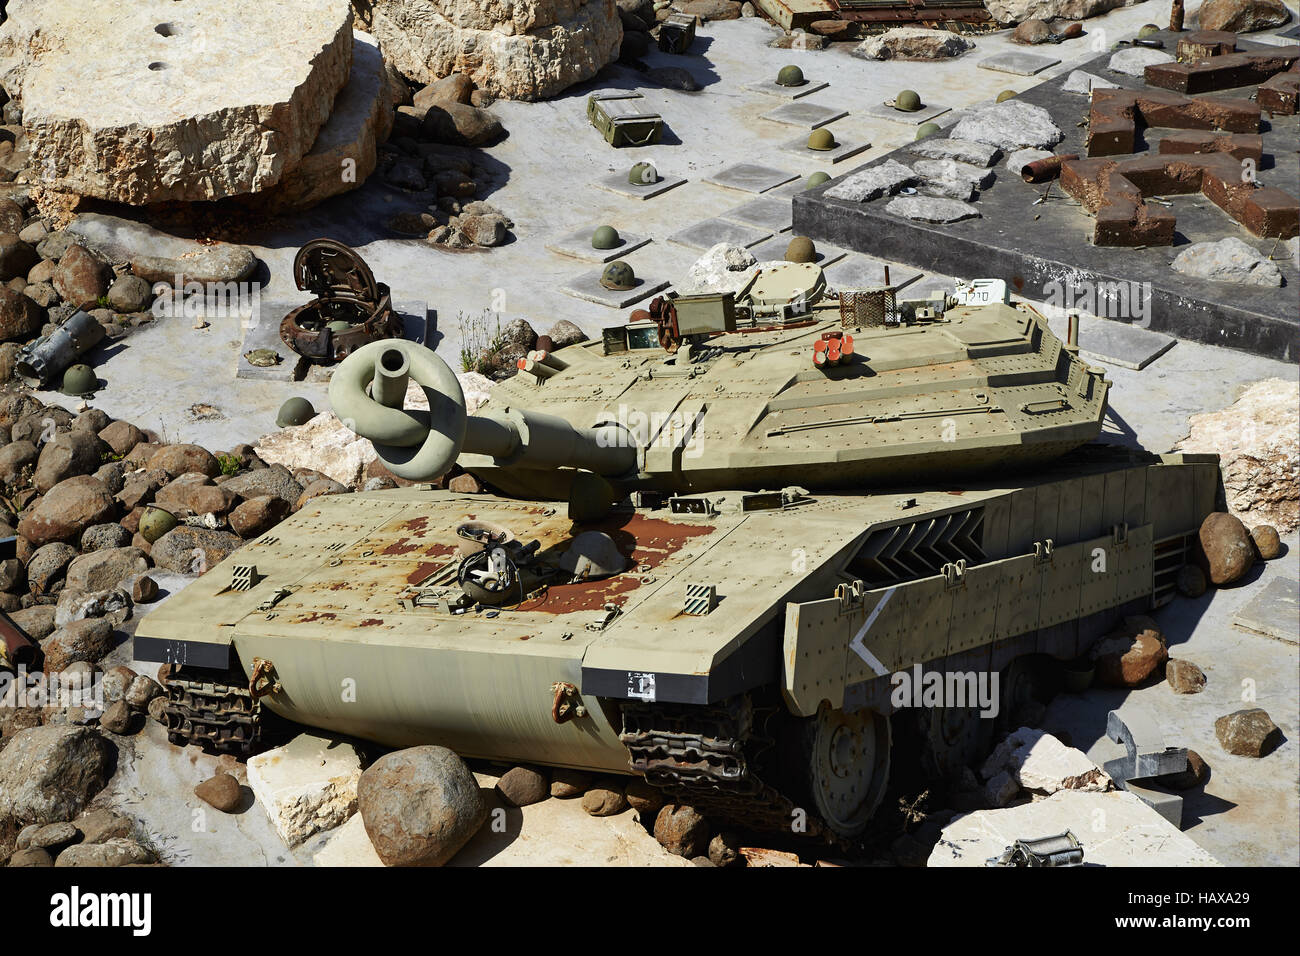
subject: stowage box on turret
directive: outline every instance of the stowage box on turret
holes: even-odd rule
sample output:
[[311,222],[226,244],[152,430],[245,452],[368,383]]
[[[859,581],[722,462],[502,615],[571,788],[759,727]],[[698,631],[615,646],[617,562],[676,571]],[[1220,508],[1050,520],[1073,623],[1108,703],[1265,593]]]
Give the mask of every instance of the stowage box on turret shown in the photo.
[[[853,837],[862,834],[889,781],[892,741],[906,741],[928,773],[946,776],[982,757],[994,725],[1034,693],[1045,666],[1080,655],[1120,617],[1169,600],[1202,518],[1212,510],[1219,472],[1213,456],[1152,456],[1097,444],[1108,383],[1030,309],[1007,304],[1000,283],[981,283],[909,303],[892,288],[833,293],[812,263],[760,271],[738,294],[661,298],[597,341],[531,354],[475,415],[467,415],[455,374],[431,351],[404,341],[373,342],[344,360],[331,382],[331,402],[401,478],[429,482],[457,462],[501,493],[469,495],[423,487],[316,498],[149,614],[137,628],[135,657],[172,663],[165,716],[173,740],[248,753],[264,712],[393,746],[435,743],[475,756],[640,775],[675,799],[742,825]],[[893,695],[891,676],[915,668],[960,679],[997,674],[998,699],[917,708]],[[429,411],[403,408],[409,380],[423,385]]]

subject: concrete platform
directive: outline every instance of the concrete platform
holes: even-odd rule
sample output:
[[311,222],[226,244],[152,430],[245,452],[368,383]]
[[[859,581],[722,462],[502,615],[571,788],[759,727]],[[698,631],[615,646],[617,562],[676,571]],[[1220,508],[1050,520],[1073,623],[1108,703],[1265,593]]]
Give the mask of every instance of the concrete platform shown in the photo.
[[981,69],[1024,76],[1032,76],[1060,63],[1061,59],[1023,52],[1009,52],[987,57],[978,64]]
[[[280,337],[279,331],[282,318],[298,304],[265,302],[260,305],[258,317],[248,321],[236,363],[235,378],[277,382],[291,382],[300,379],[306,370],[307,361],[287,346]],[[273,350],[282,359],[277,365],[263,366],[251,364],[246,356],[251,352],[264,349]]]
[[1173,347],[1177,341],[1174,337],[1129,324],[1084,316],[1080,321],[1079,338],[1080,353],[1086,353],[1086,357],[1106,365],[1118,365],[1135,370],[1141,370]]
[[705,178],[705,182],[726,188],[753,193],[762,193],[800,178],[795,174],[771,167],[750,163],[738,163]]
[[701,221],[668,237],[668,241],[692,249],[704,251],[719,243],[724,242],[745,247],[752,247],[770,238],[772,234],[771,230],[749,226],[716,218]]
[[596,249],[591,246],[591,236],[599,224],[581,228],[565,234],[548,243],[546,249],[559,254],[588,261],[606,263],[620,258],[648,244],[652,241],[649,237],[637,235],[619,230],[621,243],[617,248],[606,250]]
[[806,162],[813,162],[824,165],[837,164],[866,150],[871,146],[869,142],[848,139],[840,140],[837,136],[837,144],[830,150],[814,150],[807,147],[808,136],[803,135],[782,143],[779,148],[785,153],[799,157]]
[[782,106],[763,114],[761,118],[774,122],[810,130],[819,128],[849,115],[846,110],[840,110],[804,101],[796,101]]
[[596,269],[579,275],[561,286],[561,291],[577,298],[615,309],[623,309],[661,291],[669,286],[669,280],[656,278],[648,279],[637,276],[635,288],[628,290],[610,290],[599,284],[603,269]]
[[661,172],[661,177],[656,183],[634,184],[629,182],[627,173],[612,173],[595,179],[592,183],[596,187],[631,199],[644,200],[654,198],[686,183],[687,179],[683,177],[664,176]]
[[749,91],[789,100],[797,100],[827,88],[829,84],[827,82],[809,81],[798,87],[787,87],[779,85],[773,80],[766,80],[744,84],[743,88]]
[[[1119,285],[1139,292],[1143,315],[1096,314],[1138,322],[1152,331],[1294,361],[1300,322],[1294,293],[1300,272],[1282,243],[1250,235],[1201,195],[1172,196],[1178,231],[1174,246],[1135,248],[1096,247],[1090,241],[1094,219],[1058,188],[1028,185],[999,168],[997,181],[979,195],[980,218],[946,224],[923,224],[888,215],[883,202],[847,203],[822,196],[830,184],[793,196],[795,231],[851,249],[916,266],[965,275],[1003,276],[1023,295],[1037,301],[1076,296]],[[1212,282],[1176,274],[1168,264],[1188,243],[1218,239],[1236,234],[1265,254],[1275,248],[1285,284],[1279,288]],[[1295,192],[1300,186],[1300,158],[1292,146],[1300,134],[1300,117],[1275,116],[1266,125],[1260,182]],[[1059,77],[1051,76],[1017,97],[1051,111],[1065,138],[1055,149],[1057,153],[1085,153],[1086,128],[1076,125],[1080,110],[1079,97],[1061,91]],[[1128,89],[1142,88],[1141,80],[1105,72],[1108,53],[1085,62],[1064,65],[1109,78]],[[914,158],[905,147],[872,160],[910,163]],[[1153,151],[1165,130],[1147,129],[1147,147]],[[1253,87],[1214,95],[1248,96]],[[1046,192],[1049,200],[1034,204]]]
[[[784,259],[787,247],[792,236],[776,236],[750,248],[751,252],[759,262]],[[837,262],[846,256],[846,251],[833,245],[821,243],[815,243],[816,254],[815,263],[824,268]]]
[[[825,275],[828,285],[836,289],[855,290],[882,286],[885,282],[885,269],[887,264],[880,260],[855,254],[848,255],[826,268]],[[902,284],[922,274],[916,270],[896,266],[890,268],[890,282],[896,285]]]
[[1233,619],[1233,626],[1295,645],[1300,642],[1300,637],[1297,633],[1297,623],[1300,619],[1300,583],[1293,579],[1276,578],[1254,597]]
[[791,228],[792,214],[790,199],[773,197],[769,194],[721,213],[720,218],[766,230],[773,233],[787,231]]
[[923,104],[922,109],[914,112],[907,112],[898,110],[881,102],[872,102],[862,107],[861,111],[871,117],[909,126],[918,126],[923,123],[936,120],[941,116],[950,112],[950,107],[936,104]]

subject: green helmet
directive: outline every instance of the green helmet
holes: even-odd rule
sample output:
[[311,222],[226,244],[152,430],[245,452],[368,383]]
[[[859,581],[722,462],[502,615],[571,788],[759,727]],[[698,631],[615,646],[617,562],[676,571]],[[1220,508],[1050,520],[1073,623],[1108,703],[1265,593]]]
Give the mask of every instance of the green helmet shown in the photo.
[[925,122],[918,127],[914,139],[919,140],[931,135],[940,131],[939,124],[932,122]]
[[806,180],[805,189],[812,189],[830,180],[829,174],[824,171],[817,171],[810,175]]
[[821,128],[812,131],[807,142],[807,148],[819,151],[827,151],[833,149],[838,145],[833,135],[829,129]]
[[98,381],[94,372],[88,365],[82,364],[71,365],[63,374],[61,390],[64,394],[75,396],[82,396],[96,391],[98,387]]
[[176,517],[172,513],[153,505],[149,505],[145,509],[140,518],[138,529],[142,537],[151,544],[155,543],[161,537],[177,526],[178,522]]
[[909,89],[905,89],[896,96],[893,105],[896,110],[908,112],[915,112],[923,109],[923,104],[918,93]]
[[797,263],[811,263],[815,261],[816,251],[813,241],[809,237],[797,236],[789,241],[784,257],[786,261]]
[[631,267],[624,260],[617,260],[605,266],[600,279],[600,284],[607,289],[622,291],[632,289],[635,285],[635,275]]
[[1017,92],[1007,89],[1009,90],[1004,90],[999,93],[996,98],[996,102],[1000,103],[1015,97]]
[[312,404],[305,398],[296,396],[287,400],[281,407],[277,416],[276,423],[278,427],[297,426],[305,423],[317,414]]
[[1148,23],[1139,28],[1138,34],[1138,38],[1144,38],[1156,33],[1158,33],[1160,28],[1155,23]]
[[594,231],[591,241],[592,248],[600,250],[613,250],[624,243],[616,229],[608,225],[601,225]]
[[336,333],[349,331],[352,327],[352,323],[345,320],[337,320],[327,323],[326,327],[332,332]]
[[638,162],[631,169],[628,176],[628,183],[635,185],[644,185],[656,183],[660,178],[654,165],[648,162]]
[[796,87],[805,84],[805,77],[800,67],[793,65],[788,65],[781,68],[777,75],[776,82],[779,85],[785,87]]

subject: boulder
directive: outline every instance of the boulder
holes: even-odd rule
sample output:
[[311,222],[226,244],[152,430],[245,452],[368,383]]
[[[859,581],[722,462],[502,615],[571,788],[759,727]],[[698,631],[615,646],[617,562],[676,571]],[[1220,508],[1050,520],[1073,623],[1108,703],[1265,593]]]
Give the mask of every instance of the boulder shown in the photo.
[[52,280],[53,287],[68,304],[84,309],[94,308],[99,299],[107,294],[111,273],[105,262],[78,243],[69,247],[60,260]]
[[477,831],[487,817],[487,807],[474,776],[457,755],[443,747],[424,746],[388,753],[363,773],[357,791],[359,811],[373,846],[386,866],[439,866],[447,862]]
[[214,808],[224,813],[234,812],[239,806],[242,799],[242,791],[238,780],[229,773],[219,772],[201,783],[194,788],[195,795]]
[[743,287],[758,266],[757,260],[747,249],[723,242],[713,246],[691,265],[680,288],[681,293],[687,295],[696,294],[734,292]]
[[55,608],[50,605],[37,605],[10,612],[10,618],[24,630],[33,640],[40,641],[52,634],[55,629]]
[[1126,0],[985,0],[985,7],[993,18],[1003,25],[1015,24],[1034,18],[1045,21],[1056,19],[1079,20],[1100,15],[1118,7],[1126,5]]
[[1198,752],[1188,749],[1187,754],[1187,769],[1181,772],[1162,776],[1160,780],[1160,784],[1176,790],[1185,790],[1204,784],[1209,772],[1209,767]]
[[1190,245],[1177,255],[1171,264],[1171,268],[1184,275],[1217,282],[1234,283],[1252,286],[1277,287],[1282,285],[1283,279],[1280,269],[1267,255],[1241,239],[1234,236],[1215,241],[1201,242]]
[[101,465],[103,457],[108,448],[95,434],[82,431],[73,430],[58,433],[42,446],[33,477],[33,483],[38,492],[44,494],[57,484],[72,476],[93,474]]
[[[22,106],[34,165],[47,170],[50,184],[63,191],[131,204],[211,200],[260,191],[276,184],[310,150],[349,74],[353,42],[351,9],[345,0],[275,0],[233,8],[222,0],[140,0],[127,6],[82,3],[78,0],[9,0],[7,20],[0,29],[0,82]],[[94,37],[96,56],[84,55],[87,37]],[[94,91],[94,109],[87,109],[87,91]]]
[[[1223,487],[1229,513],[1251,524],[1266,523],[1285,533],[1294,530],[1300,522],[1300,382],[1276,378],[1249,385],[1233,404],[1223,410],[1194,415],[1188,421],[1189,435],[1176,444],[1175,449],[1187,452],[1211,452],[1219,456]],[[0,449],[0,461],[6,449]]]
[[[281,465],[290,470],[309,467],[344,485],[356,485],[361,481],[367,464],[375,459],[373,445],[347,427],[330,411],[316,416],[300,426],[287,427],[263,436],[256,445],[257,456],[268,465]],[[234,489],[245,498],[259,497],[254,491],[244,490],[244,486],[253,483],[238,476],[224,487],[237,483]],[[298,495],[285,501],[292,505],[303,492],[300,484]]]
[[144,311],[152,300],[152,290],[149,282],[139,276],[131,275],[123,275],[114,279],[107,292],[108,306],[118,313],[132,313]]
[[52,823],[74,818],[106,783],[113,760],[113,745],[95,730],[82,726],[61,724],[30,728],[14,735],[0,754],[0,818],[11,817],[21,821]]
[[147,864],[155,861],[154,853],[134,840],[119,837],[115,837],[98,844],[76,844],[65,849],[57,856],[55,867],[121,867],[136,864]]
[[500,121],[490,112],[465,104],[450,102],[430,106],[425,115],[422,124],[423,135],[429,140],[436,143],[459,146],[480,146],[488,144],[500,138],[504,131]]
[[[236,476],[223,483],[222,487],[234,492],[243,498],[248,499],[264,495],[271,495],[281,498],[290,506],[294,505],[302,494],[303,488],[293,477],[292,473],[281,464],[272,464],[267,468],[254,470]],[[258,450],[260,456],[263,450],[260,444]]]
[[39,276],[32,278],[31,273],[41,260],[35,248],[11,231],[0,229],[0,282],[8,282],[16,278],[27,277],[29,282],[38,282],[50,276]]
[[585,771],[563,768],[555,768],[551,773],[550,795],[555,798],[566,799],[582,796],[594,783],[593,775]]
[[1105,791],[1112,788],[1112,780],[1082,752],[1064,744],[1052,734],[1022,726],[999,744],[981,767],[979,775],[987,781],[992,781],[1001,773],[1008,773],[1020,788],[1048,794],[1061,790]]
[[599,782],[583,795],[581,804],[584,811],[590,815],[599,817],[612,816],[625,811],[629,805],[624,796],[622,785],[619,781],[604,780]]
[[81,542],[82,551],[88,553],[125,547],[130,543],[131,533],[117,523],[104,523],[89,527],[82,533]]
[[27,582],[32,594],[39,595],[52,593],[57,589],[56,584],[62,580],[70,563],[77,555],[74,547],[64,542],[52,542],[36,549],[28,562],[26,573]]
[[143,552],[134,547],[116,547],[94,551],[77,557],[69,564],[66,574],[67,588],[81,591],[100,591],[121,586],[131,578],[147,572],[150,566],[149,560]]
[[624,789],[624,795],[629,804],[637,813],[642,820],[653,820],[665,803],[667,798],[660,789],[650,784],[642,778],[634,778],[628,782]]
[[152,544],[150,556],[157,567],[180,574],[201,574],[215,566],[244,544],[238,535],[224,531],[182,525],[172,529]]
[[113,629],[110,621],[100,618],[83,618],[72,621],[56,630],[40,643],[45,656],[45,666],[48,672],[58,672],[75,662],[98,663],[113,649]]
[[1013,99],[971,111],[954,125],[949,132],[951,138],[969,140],[989,144],[1007,152],[1028,147],[1047,149],[1061,141],[1063,135],[1046,109],[1017,99]]
[[211,478],[198,472],[183,474],[155,492],[154,504],[177,516],[213,514],[223,518],[234,506],[240,497],[232,491],[212,483]]
[[74,622],[89,618],[103,618],[111,627],[120,627],[131,615],[133,603],[126,589],[114,588],[91,592],[79,591],[66,586],[59,592],[55,610],[55,628],[62,628]]
[[13,290],[7,286],[0,285],[0,341],[16,341],[24,343],[39,333],[45,318],[44,310],[31,297]]
[[56,484],[31,508],[24,514],[18,525],[18,533],[37,547],[52,541],[80,541],[81,534],[90,526],[112,520],[116,514],[116,504],[103,483],[92,477],[84,475],[69,478]]
[[546,334],[552,341],[552,351],[586,341],[588,337],[578,326],[568,320],[563,319],[556,322]]
[[1089,655],[1095,663],[1096,682],[1103,686],[1130,688],[1140,686],[1168,659],[1167,646],[1162,634],[1149,618],[1132,617],[1125,620],[1120,628],[1094,645]]
[[412,104],[417,111],[426,112],[430,107],[444,105],[450,103],[468,105],[474,90],[474,83],[466,74],[454,73],[426,85],[413,95]]
[[708,850],[708,858],[715,867],[726,867],[736,865],[740,860],[740,840],[736,833],[729,831],[723,831],[713,836],[709,843]]
[[1215,721],[1215,734],[1221,746],[1230,754],[1252,757],[1262,757],[1271,752],[1282,741],[1282,734],[1264,709],[1251,708],[1237,711],[1219,718]]
[[1199,10],[1198,24],[1201,30],[1226,31],[1241,33],[1258,31],[1285,24],[1291,20],[1291,12],[1281,0],[1205,0]]
[[517,807],[527,806],[547,799],[550,795],[550,787],[547,775],[531,767],[517,766],[506,772],[497,782],[496,789],[508,804]]
[[10,857],[6,866],[16,868],[39,867],[50,867],[54,866],[54,859],[46,849],[29,847],[25,849],[16,850]]
[[228,524],[235,533],[247,541],[257,537],[276,525],[290,513],[290,505],[281,498],[268,495],[262,495],[247,500],[235,507],[227,517]]
[[340,825],[357,810],[358,782],[361,777],[361,754],[353,745],[337,739],[304,732],[285,745],[248,758],[247,765],[248,783],[256,798],[266,810],[277,832],[289,848],[296,846],[314,834]]
[[97,809],[88,811],[74,821],[76,826],[82,835],[82,843],[87,844],[102,843],[115,838],[130,838],[132,830],[131,821],[117,812],[109,809]]
[[1031,18],[1023,21],[1013,31],[1011,38],[1013,42],[1024,45],[1035,45],[1047,42],[1053,34],[1047,23],[1040,19]]
[[1198,537],[1200,548],[1205,564],[1204,568],[1211,583],[1222,586],[1234,583],[1242,578],[1253,565],[1256,559],[1256,552],[1252,538],[1241,520],[1227,513],[1215,512],[1206,517],[1199,530]]
[[1179,569],[1176,579],[1176,585],[1181,595],[1191,598],[1197,598],[1204,594],[1207,589],[1207,582],[1204,572],[1198,567],[1194,565],[1186,565]]
[[944,59],[957,56],[976,47],[973,42],[957,34],[945,30],[910,27],[897,27],[867,38],[852,50],[852,54],[860,58],[878,60],[898,59],[913,60]]
[[1177,694],[1193,694],[1200,693],[1204,688],[1206,681],[1205,673],[1192,662],[1180,659],[1170,659],[1166,666],[1166,679],[1171,689]]
[[126,457],[139,442],[144,440],[143,432],[131,423],[119,419],[107,425],[98,433],[98,437],[107,445],[115,455]]
[[1268,525],[1259,525],[1250,529],[1250,534],[1260,558],[1264,560],[1271,560],[1281,555],[1282,547],[1279,534],[1276,529]]
[[364,28],[375,36],[389,61],[408,78],[423,85],[457,72],[468,76],[476,88],[498,98],[526,100],[548,99],[573,84],[592,78],[603,67],[617,58],[623,31],[613,0],[518,0],[509,4],[485,4],[475,0],[377,0],[356,5]]
[[139,723],[130,709],[124,701],[117,701],[107,706],[99,719],[100,728],[116,735],[128,735],[138,728]]
[[189,473],[199,473],[208,477],[214,477],[220,473],[220,464],[211,453],[199,446],[191,444],[176,444],[163,446],[149,460],[145,467],[150,471],[162,471],[173,478]]
[[707,820],[690,806],[677,804],[665,804],[654,819],[654,838],[670,853],[688,858],[696,857],[707,850],[709,839],[709,830]]
[[206,243],[174,237],[145,224],[101,213],[82,213],[64,229],[67,234],[112,261],[131,263],[133,275],[151,284],[160,282],[170,285],[230,283],[248,279],[257,267],[258,260],[251,250],[243,246],[224,242]]

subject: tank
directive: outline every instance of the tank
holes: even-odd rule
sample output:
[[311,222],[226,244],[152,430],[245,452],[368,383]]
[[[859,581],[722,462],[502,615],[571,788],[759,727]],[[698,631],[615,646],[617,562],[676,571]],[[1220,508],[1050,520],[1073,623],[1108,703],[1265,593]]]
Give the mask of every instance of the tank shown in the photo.
[[[437,742],[467,756],[642,776],[672,799],[741,826],[851,840],[862,836],[890,781],[892,749],[905,746],[929,776],[949,777],[984,755],[994,729],[1122,617],[1168,601],[1219,483],[1214,456],[1155,456],[1094,443],[1105,415],[1107,382],[1029,308],[1007,304],[1001,282],[980,282],[910,302],[894,287],[835,293],[813,263],[760,272],[738,293],[660,298],[594,342],[535,352],[470,416],[453,372],[433,353],[410,342],[374,342],[340,364],[330,385],[333,406],[411,488],[315,498],[142,619],[135,636],[135,658],[166,663],[170,738],[243,755],[256,747],[264,713],[395,747]],[[898,675],[936,674],[971,696],[927,707],[897,694]],[[432,484],[456,461],[494,490],[463,495]],[[991,702],[962,681],[979,674],[998,676]],[[404,409],[408,381],[422,385],[429,409]]]

